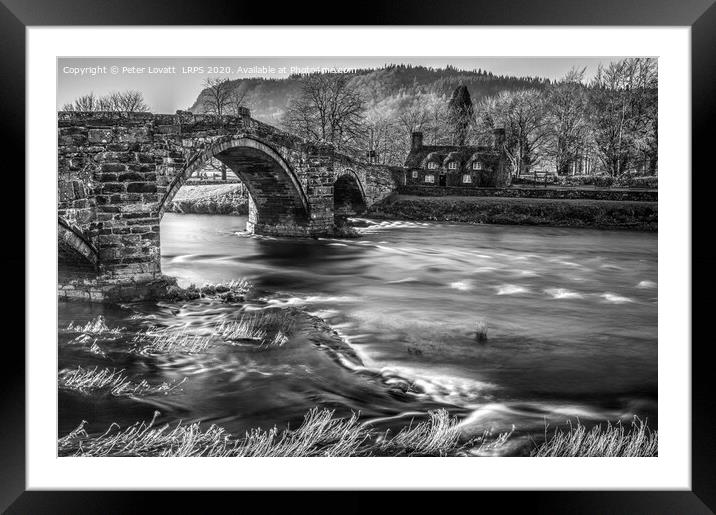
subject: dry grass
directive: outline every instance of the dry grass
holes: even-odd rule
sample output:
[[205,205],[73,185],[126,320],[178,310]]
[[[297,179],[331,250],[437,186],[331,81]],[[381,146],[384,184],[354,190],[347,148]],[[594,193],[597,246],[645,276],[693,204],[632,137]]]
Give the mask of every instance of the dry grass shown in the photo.
[[420,422],[415,426],[411,424],[391,438],[386,437],[382,441],[380,449],[383,453],[395,456],[405,455],[412,456],[418,455],[435,456],[445,456],[453,454],[460,448],[460,431],[457,426],[459,422],[456,417],[450,417],[446,410],[441,409],[434,411],[430,411],[428,420]]
[[122,328],[115,328],[111,329],[106,325],[104,317],[100,315],[83,325],[79,324],[75,324],[71,321],[66,330],[68,331],[79,332],[85,334],[117,334],[121,332]]
[[295,322],[291,315],[284,310],[245,314],[230,322],[225,321],[215,327],[211,335],[199,335],[188,332],[186,328],[160,328],[152,327],[140,333],[133,338],[132,351],[141,354],[169,353],[173,352],[191,354],[206,352],[214,343],[225,342],[234,345],[249,343],[253,344],[259,349],[263,350],[282,347],[287,343],[293,331]]
[[85,422],[58,442],[59,455],[92,456],[164,456],[263,457],[364,456],[387,455],[414,456],[458,454],[463,446],[458,443],[456,421],[444,410],[429,413],[430,419],[402,430],[391,439],[389,432],[382,433],[360,424],[356,415],[346,418],[336,418],[331,410],[315,408],[307,413],[301,426],[295,430],[273,428],[268,430],[254,429],[246,433],[243,438],[235,439],[223,429],[214,425],[202,430],[199,424],[154,426],[155,419],[148,423],[137,423],[123,430],[116,424],[112,424],[106,432],[97,436],[91,436],[84,430]]
[[212,341],[212,336],[191,334],[187,332],[186,328],[179,330],[172,328],[150,328],[134,337],[132,345],[132,351],[145,355],[150,354],[175,352],[188,354],[192,354],[204,352],[208,349]]
[[123,370],[110,369],[106,368],[100,369],[96,367],[89,369],[79,367],[75,369],[62,369],[58,375],[58,384],[59,388],[87,394],[100,391],[106,391],[115,396],[134,396],[156,394],[162,393],[167,394],[181,385],[185,380],[176,383],[170,383],[164,382],[159,385],[151,385],[144,379],[137,383],[126,377]]
[[657,431],[650,430],[642,420],[635,418],[629,431],[620,422],[614,425],[607,422],[606,426],[598,425],[587,431],[586,427],[579,423],[573,426],[570,421],[568,430],[557,430],[541,444],[532,451],[531,455],[539,457],[650,457],[657,456],[658,450],[658,435]]
[[95,457],[106,456],[227,456],[227,449],[231,447],[230,435],[216,425],[203,432],[196,423],[186,427],[179,424],[171,431],[168,425],[154,427],[154,421],[160,412],[155,412],[154,418],[148,423],[137,423],[121,431],[117,424],[111,424],[105,433],[97,436],[90,436],[85,430],[86,420],[82,422],[76,429],[58,441],[58,451],[59,455],[91,456]]
[[96,338],[93,343],[90,345],[89,350],[90,353],[98,355],[102,357],[106,357],[106,354],[104,350],[96,343]]
[[487,321],[481,320],[476,323],[476,329],[475,338],[478,343],[484,343],[487,341],[488,329]]
[[[93,436],[86,433],[84,420],[73,432],[58,440],[58,454],[94,457],[104,456],[225,457],[306,457],[393,456],[462,456],[474,454],[476,442],[480,442],[478,453],[486,454],[503,446],[511,438],[512,432],[501,434],[494,438],[486,433],[482,438],[461,442],[457,419],[443,409],[429,412],[427,420],[407,426],[394,435],[389,431],[382,432],[360,423],[357,414],[347,418],[336,418],[333,410],[314,408],[307,413],[301,426],[296,430],[272,428],[268,430],[254,429],[237,439],[216,424],[203,430],[199,423],[155,426],[156,417],[149,422],[138,422],[124,429],[113,423],[104,434]],[[657,456],[657,433],[649,430],[640,420],[634,424],[631,432],[626,432],[621,425],[607,425],[606,430],[597,427],[588,432],[580,423],[566,431],[559,431],[532,452],[532,456],[627,457]]]
[[295,321],[291,314],[285,310],[263,311],[256,314],[246,313],[236,320],[231,322],[225,322],[218,326],[216,330],[218,336],[230,343],[237,344],[247,341],[257,343],[260,348],[264,349],[281,347],[287,343],[294,329]]

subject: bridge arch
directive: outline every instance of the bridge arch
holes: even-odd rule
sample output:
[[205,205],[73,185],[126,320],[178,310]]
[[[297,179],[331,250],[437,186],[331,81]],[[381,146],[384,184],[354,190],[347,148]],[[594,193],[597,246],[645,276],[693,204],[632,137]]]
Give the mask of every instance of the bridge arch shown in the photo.
[[353,169],[347,169],[336,176],[333,188],[334,214],[338,216],[348,216],[357,214],[364,211],[367,206],[365,190],[358,174]]
[[62,217],[58,217],[58,264],[62,268],[74,271],[79,271],[94,272],[98,269],[99,255],[95,247],[87,240],[79,229],[75,227]]
[[160,218],[179,190],[193,174],[200,170],[213,158],[218,159],[235,173],[246,187],[251,195],[249,223],[258,226],[281,226],[306,225],[310,219],[310,205],[298,176],[282,155],[273,148],[260,140],[248,137],[230,137],[217,140],[207,149],[196,154],[173,179],[159,205]]

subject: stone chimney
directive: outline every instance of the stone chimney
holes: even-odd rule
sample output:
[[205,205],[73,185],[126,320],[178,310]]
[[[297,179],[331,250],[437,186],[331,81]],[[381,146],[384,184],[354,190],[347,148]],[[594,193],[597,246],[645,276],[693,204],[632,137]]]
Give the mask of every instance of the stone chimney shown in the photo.
[[502,150],[503,145],[505,144],[506,138],[505,128],[497,128],[493,130],[493,148],[497,150]]
[[423,143],[423,133],[418,131],[414,132],[412,132],[411,151],[419,151],[422,149]]

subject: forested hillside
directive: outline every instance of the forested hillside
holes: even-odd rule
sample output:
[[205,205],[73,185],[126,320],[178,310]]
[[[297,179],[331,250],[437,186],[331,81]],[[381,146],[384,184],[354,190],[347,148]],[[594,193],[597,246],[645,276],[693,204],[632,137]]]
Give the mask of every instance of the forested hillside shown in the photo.
[[[501,91],[543,87],[550,83],[547,79],[498,76],[484,70],[470,71],[459,70],[449,66],[442,69],[425,68],[421,66],[395,65],[377,69],[359,70],[352,74],[348,86],[356,89],[365,100],[368,108],[382,106],[410,105],[410,100],[420,95],[436,96],[447,102],[453,90],[460,84],[468,86],[473,100],[478,101],[482,98],[494,95]],[[230,81],[230,85],[245,94],[245,103],[251,108],[252,116],[268,123],[279,124],[288,106],[290,99],[299,95],[301,88],[301,76],[294,75],[284,79],[273,79],[251,78]],[[205,88],[189,110],[196,113],[204,112],[205,101],[208,93]]]

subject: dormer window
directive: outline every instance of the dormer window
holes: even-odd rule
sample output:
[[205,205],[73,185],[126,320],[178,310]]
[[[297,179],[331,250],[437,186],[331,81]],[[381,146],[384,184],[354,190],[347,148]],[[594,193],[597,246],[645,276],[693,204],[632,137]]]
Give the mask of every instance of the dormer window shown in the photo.
[[453,161],[448,164],[448,168],[449,170],[453,170],[457,169],[457,163],[454,161]]
[[483,169],[482,164],[480,161],[474,161],[472,165],[472,169],[475,170],[481,170]]
[[427,167],[428,169],[433,170],[437,168],[437,164],[434,162],[430,162]]

